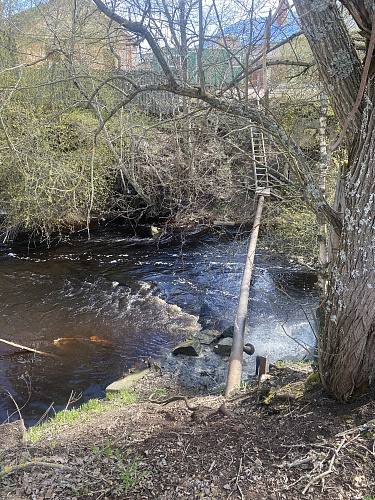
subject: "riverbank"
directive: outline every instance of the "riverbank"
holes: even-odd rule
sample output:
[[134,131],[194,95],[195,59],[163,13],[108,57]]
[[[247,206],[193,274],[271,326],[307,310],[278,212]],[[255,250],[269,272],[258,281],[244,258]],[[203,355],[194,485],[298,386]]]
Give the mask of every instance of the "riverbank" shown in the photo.
[[375,493],[375,466],[373,418],[375,408],[373,392],[362,396],[354,403],[341,405],[329,398],[317,383],[315,374],[306,379],[312,370],[307,364],[285,364],[281,366],[272,365],[259,391],[257,382],[242,388],[226,402],[221,393],[208,394],[182,387],[174,375],[154,370],[136,384],[131,393],[121,393],[114,399],[91,404],[73,420],[69,412],[61,413],[58,419],[41,429],[29,428],[27,444],[22,444],[17,423],[3,425],[0,448],[2,476],[0,480],[1,498],[20,499],[82,499],[95,498],[150,499],[199,498],[216,500],[220,498],[243,499],[370,499]]

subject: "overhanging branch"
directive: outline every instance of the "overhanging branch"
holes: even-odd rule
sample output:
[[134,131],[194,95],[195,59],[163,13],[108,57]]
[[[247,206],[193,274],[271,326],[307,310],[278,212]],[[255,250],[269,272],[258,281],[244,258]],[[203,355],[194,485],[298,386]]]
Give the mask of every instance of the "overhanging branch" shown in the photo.
[[160,48],[152,35],[144,25],[138,22],[131,21],[119,15],[110,9],[100,0],[93,0],[99,10],[126,30],[140,35],[146,39],[153,53],[157,59],[162,69],[168,80],[170,86],[172,87],[176,85],[176,81]]

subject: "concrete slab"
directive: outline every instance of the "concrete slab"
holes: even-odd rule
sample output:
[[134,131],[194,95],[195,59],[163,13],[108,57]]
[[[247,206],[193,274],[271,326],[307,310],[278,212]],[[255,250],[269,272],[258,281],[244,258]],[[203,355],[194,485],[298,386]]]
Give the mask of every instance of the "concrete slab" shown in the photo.
[[150,373],[150,369],[146,369],[142,371],[132,374],[130,374],[124,378],[123,378],[112,383],[106,388],[106,392],[110,393],[114,393],[119,392],[122,390],[128,390],[138,381],[143,378]]

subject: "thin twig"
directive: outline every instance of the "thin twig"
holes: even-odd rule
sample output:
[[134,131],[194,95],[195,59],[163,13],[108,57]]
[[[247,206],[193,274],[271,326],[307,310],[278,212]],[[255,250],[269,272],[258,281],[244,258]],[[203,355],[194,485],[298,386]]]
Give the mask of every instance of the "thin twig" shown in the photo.
[[344,435],[343,439],[339,445],[334,451],[333,455],[329,463],[328,469],[324,472],[312,478],[302,491],[302,495],[305,495],[308,490],[312,484],[323,478],[332,472],[332,470],[335,460],[337,457],[339,452],[344,445],[346,441],[346,437]]
[[242,491],[239,485],[239,479],[242,467],[242,457],[241,457],[238,471],[236,479],[235,487],[237,488],[241,496],[241,499],[243,500],[244,498]]
[[24,421],[22,417],[21,411],[17,403],[10,392],[6,390],[6,392],[13,402],[16,407],[19,417],[20,430],[21,434],[21,438],[22,444],[26,446],[27,444],[27,432],[26,428],[24,424]]
[[361,444],[358,444],[356,445],[364,449],[374,457],[375,457],[375,452],[370,450],[365,446]]
[[339,433],[334,436],[337,437],[342,437],[359,432],[369,431],[373,429],[375,426],[375,419],[373,419],[361,425],[351,429]]

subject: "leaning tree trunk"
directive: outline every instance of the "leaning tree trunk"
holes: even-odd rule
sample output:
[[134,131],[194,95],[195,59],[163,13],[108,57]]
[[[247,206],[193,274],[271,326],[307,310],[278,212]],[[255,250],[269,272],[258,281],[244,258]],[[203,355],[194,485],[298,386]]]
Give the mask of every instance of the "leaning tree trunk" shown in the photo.
[[[349,153],[348,167],[343,204],[343,230],[338,236],[340,242],[337,254],[330,266],[330,274],[323,331],[319,332],[319,367],[324,386],[339,400],[346,401],[356,391],[373,380],[375,365],[375,217],[374,189],[375,169],[375,120],[373,86],[373,77],[367,83],[366,92],[358,111],[354,115],[346,135],[346,143]],[[336,116],[343,126],[357,99],[363,70],[347,30],[335,5],[324,0],[294,0],[307,38],[316,60],[321,78]],[[361,9],[361,13],[366,16],[365,23],[367,27],[371,26],[372,12]],[[361,4],[365,4],[367,0],[357,0]]]

